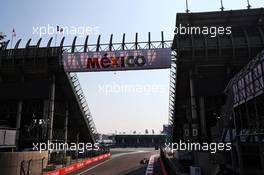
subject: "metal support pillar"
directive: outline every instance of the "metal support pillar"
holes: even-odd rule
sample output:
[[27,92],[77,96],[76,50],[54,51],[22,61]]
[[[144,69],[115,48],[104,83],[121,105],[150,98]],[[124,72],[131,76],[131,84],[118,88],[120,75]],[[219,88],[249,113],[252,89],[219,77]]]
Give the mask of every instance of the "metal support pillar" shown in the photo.
[[[64,133],[64,143],[67,143],[68,139],[67,141],[68,137],[68,117],[69,115],[68,102],[66,102],[65,107],[65,118]],[[65,148],[64,153],[65,157],[66,156],[66,152],[67,152]]]
[[[192,122],[192,135],[193,137],[197,137],[198,135],[198,133],[197,128],[198,130],[197,121],[197,110],[196,101],[194,89],[193,74],[192,70],[189,71],[190,85],[190,90],[191,102],[191,106]],[[193,133],[196,132],[197,132],[197,133]]]
[[206,139],[207,138],[206,123],[205,108],[204,97],[200,97],[199,99],[200,115],[201,132],[201,136]]
[[[241,149],[241,145],[240,141],[238,141],[237,142],[237,146],[236,144],[238,157],[239,167],[239,174],[244,175],[244,163],[242,153],[243,153]],[[238,139],[240,140],[240,138]]]
[[53,135],[53,121],[54,115],[55,99],[55,75],[52,75],[51,80],[50,94],[49,105],[49,123],[48,134],[48,138],[51,142],[52,141]]
[[[230,150],[232,164],[232,168],[235,170],[238,165],[237,166],[236,158],[237,154],[236,156],[235,152],[237,149],[236,145],[235,147],[236,143],[235,141],[234,143],[233,137],[233,133],[231,125],[228,129],[229,129],[229,138],[231,139],[232,147],[231,152]],[[233,171],[233,175],[235,175],[235,174]]]
[[[189,72],[190,84],[190,89],[191,105],[191,111],[192,119],[191,126],[192,130],[191,137],[191,141],[194,142],[198,140],[198,133],[197,116],[197,110],[195,94],[194,87],[193,73],[192,68]],[[195,166],[198,165],[199,159],[197,154],[198,153],[194,151],[193,154],[194,160],[194,164]]]
[[20,100],[18,103],[17,109],[16,122],[16,138],[15,142],[16,146],[16,150],[20,149],[19,148],[19,142],[20,128],[21,122],[22,108],[23,102]]
[[49,115],[48,117],[49,113],[49,101],[46,99],[44,99],[43,102],[43,113],[44,125],[42,127],[42,138],[46,139],[48,138],[47,136],[48,132],[47,128],[48,130],[48,123]]
[[[77,130],[76,137],[76,143],[78,146],[79,142],[79,130]],[[78,152],[79,150],[77,148],[75,154],[76,154],[76,158],[78,161]]]
[[260,155],[261,162],[262,174],[264,173],[264,149],[262,144],[264,143],[259,142],[259,149],[261,154]]

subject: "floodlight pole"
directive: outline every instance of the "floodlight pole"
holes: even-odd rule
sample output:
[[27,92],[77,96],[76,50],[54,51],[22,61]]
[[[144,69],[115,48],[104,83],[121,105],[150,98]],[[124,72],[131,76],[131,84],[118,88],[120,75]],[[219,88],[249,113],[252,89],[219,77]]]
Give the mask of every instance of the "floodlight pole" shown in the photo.
[[186,13],[189,13],[188,2],[188,0],[186,0]]
[[221,11],[224,11],[223,1],[221,0],[221,9],[220,7]]
[[251,7],[249,0],[247,0],[248,5],[247,8],[250,9]]

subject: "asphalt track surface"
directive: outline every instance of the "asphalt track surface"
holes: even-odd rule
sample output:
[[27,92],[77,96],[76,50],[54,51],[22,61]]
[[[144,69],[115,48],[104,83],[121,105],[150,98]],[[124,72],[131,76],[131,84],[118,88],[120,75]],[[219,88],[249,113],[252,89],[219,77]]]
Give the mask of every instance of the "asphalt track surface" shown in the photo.
[[140,164],[140,159],[141,161],[144,157],[149,159],[151,155],[159,154],[158,153],[158,151],[155,151],[154,148],[149,149],[149,148],[130,148],[126,149],[114,149],[111,151],[113,155],[110,158],[88,166],[72,173],[71,175],[145,175],[147,164],[144,165]]

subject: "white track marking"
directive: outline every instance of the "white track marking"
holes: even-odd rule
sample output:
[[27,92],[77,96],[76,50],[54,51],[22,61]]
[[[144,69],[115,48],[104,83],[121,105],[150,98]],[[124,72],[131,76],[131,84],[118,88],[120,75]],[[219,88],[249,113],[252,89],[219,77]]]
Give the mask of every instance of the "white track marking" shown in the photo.
[[156,155],[153,155],[150,157],[148,165],[146,171],[145,175],[153,175],[154,171],[154,163],[155,159],[158,155],[159,154],[154,154]]
[[77,175],[81,175],[99,166],[113,159],[109,159],[96,165],[90,168],[85,170],[85,171],[82,172],[77,174]]

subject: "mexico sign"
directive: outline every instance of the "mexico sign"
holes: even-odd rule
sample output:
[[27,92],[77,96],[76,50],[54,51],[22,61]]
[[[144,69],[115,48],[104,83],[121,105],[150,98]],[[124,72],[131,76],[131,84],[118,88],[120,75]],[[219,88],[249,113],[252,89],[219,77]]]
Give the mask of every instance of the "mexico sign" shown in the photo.
[[133,50],[111,51],[90,52],[86,52],[64,53],[63,56],[63,60],[64,70],[68,72],[84,72],[105,71],[109,71],[132,70],[156,69],[171,68],[171,48],[157,48],[155,49],[145,49]]

